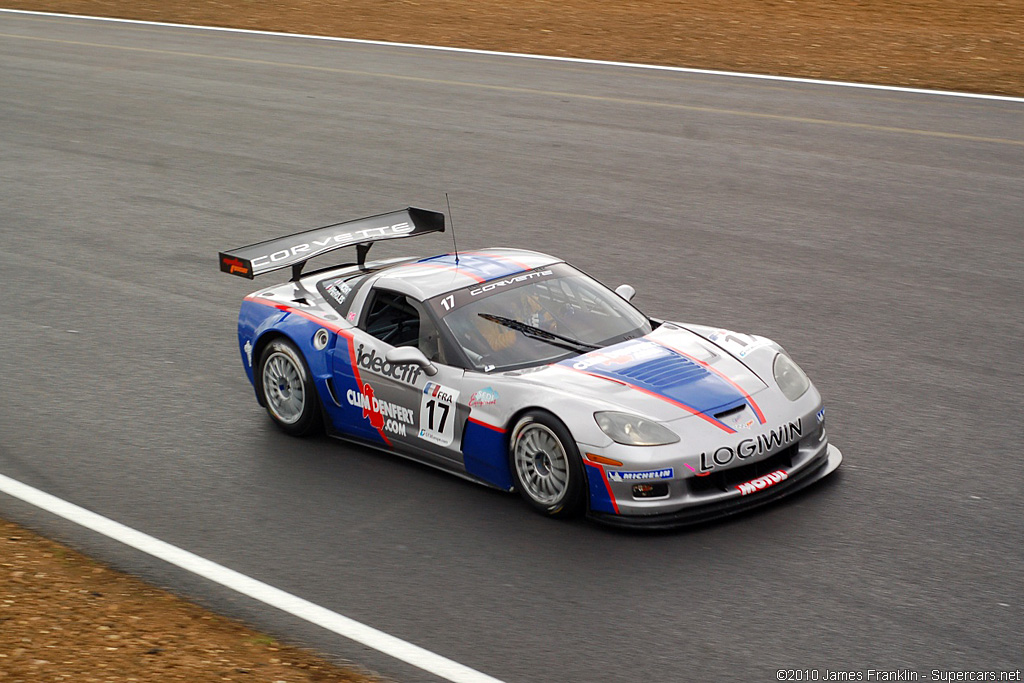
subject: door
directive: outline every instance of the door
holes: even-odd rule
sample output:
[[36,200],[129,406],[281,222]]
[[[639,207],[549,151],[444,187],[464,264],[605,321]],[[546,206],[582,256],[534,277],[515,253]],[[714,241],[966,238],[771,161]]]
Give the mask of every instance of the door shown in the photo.
[[[348,413],[358,420],[359,430],[405,454],[450,468],[462,469],[461,437],[468,410],[466,399],[459,394],[464,370],[446,365],[436,326],[418,301],[399,293],[375,288],[369,294],[349,353],[334,353],[334,369],[337,386],[353,386],[338,400],[357,410]],[[415,346],[437,367],[437,373],[430,377],[420,366],[409,364],[392,364],[386,361],[387,351],[400,346]]]

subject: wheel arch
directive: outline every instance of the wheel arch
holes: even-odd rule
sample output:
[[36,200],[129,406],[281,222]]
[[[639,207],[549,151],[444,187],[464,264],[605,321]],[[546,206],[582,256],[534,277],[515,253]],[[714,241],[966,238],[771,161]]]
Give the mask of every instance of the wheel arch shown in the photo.
[[[584,455],[575,436],[566,422],[555,411],[543,406],[532,405],[523,407],[514,413],[508,423],[505,436],[506,454],[505,461],[510,473],[514,488],[531,506],[549,516],[562,518],[573,517],[582,512],[589,511],[590,505],[588,468],[584,465]],[[517,426],[531,413],[546,419],[551,424],[545,424],[545,420],[535,420],[539,425],[554,436],[561,445],[570,471],[575,470],[578,477],[575,484],[569,478],[569,487],[566,491],[566,498],[551,504],[557,506],[544,509],[544,504],[531,499],[531,494],[519,488],[520,475],[517,470],[512,444]],[[560,427],[564,432],[564,436],[558,433]]]
[[[271,414],[271,409],[266,400],[266,391],[262,385],[264,377],[263,356],[275,342],[280,342],[276,348],[283,349],[286,354],[293,357],[302,367],[297,370],[305,375],[304,379],[308,386],[309,391],[307,395],[312,405],[316,417],[305,417],[305,410],[294,430],[290,425],[284,425],[276,415],[270,414],[273,421],[292,436],[307,436],[322,430],[327,423],[323,400],[317,381],[310,364],[308,354],[293,336],[275,328],[259,335],[253,348],[253,353],[255,360],[253,372],[253,383],[258,403]],[[298,426],[301,422],[305,426]]]
[[291,336],[276,328],[272,328],[262,332],[256,337],[252,352],[253,364],[253,386],[256,392],[257,401],[262,407],[266,407],[260,388],[262,381],[262,377],[258,369],[263,352],[267,346],[276,339],[281,338],[285,339],[295,345],[308,367],[308,361],[303,353],[301,348]]

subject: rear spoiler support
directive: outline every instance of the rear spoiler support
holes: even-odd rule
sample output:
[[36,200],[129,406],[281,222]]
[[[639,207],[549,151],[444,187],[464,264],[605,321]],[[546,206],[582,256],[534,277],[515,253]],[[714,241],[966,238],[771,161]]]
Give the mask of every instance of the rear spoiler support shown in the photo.
[[[360,270],[365,270],[365,259],[373,243],[371,242],[366,243],[361,243],[356,245],[357,255],[357,264]],[[443,214],[441,219],[443,222]]]
[[343,247],[356,246],[358,268],[364,269],[366,257],[374,242],[444,231],[444,214],[437,212],[410,207],[403,210],[326,226],[230,250],[219,254],[221,271],[250,279],[256,276],[288,267],[292,269],[291,281],[298,281],[306,261]]

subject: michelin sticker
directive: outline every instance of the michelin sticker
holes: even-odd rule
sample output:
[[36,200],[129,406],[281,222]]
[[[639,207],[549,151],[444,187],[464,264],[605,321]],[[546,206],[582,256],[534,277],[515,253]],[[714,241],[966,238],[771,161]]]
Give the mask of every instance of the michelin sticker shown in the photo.
[[418,434],[420,438],[442,446],[447,446],[451,444],[454,438],[456,402],[459,394],[458,390],[432,382],[427,382],[423,390],[420,411],[420,428]]
[[662,468],[664,469],[645,471],[624,471],[608,470],[607,475],[609,480],[615,482],[660,479],[671,479],[675,476],[673,468]]

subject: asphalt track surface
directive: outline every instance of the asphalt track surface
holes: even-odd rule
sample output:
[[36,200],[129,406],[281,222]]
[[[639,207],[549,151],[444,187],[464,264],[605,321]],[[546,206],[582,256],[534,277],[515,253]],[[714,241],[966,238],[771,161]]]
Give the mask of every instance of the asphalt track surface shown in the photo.
[[[1024,614],[1024,432],[1021,417],[1024,266],[1024,104],[999,102],[314,41],[0,14],[0,472],[504,681],[775,680],[775,669],[1021,669]],[[788,347],[825,394],[830,434],[847,458],[837,475],[788,501],[717,524],[666,534],[622,533],[584,521],[557,523],[540,518],[517,499],[394,457],[327,439],[293,440],[273,430],[244,377],[234,338],[237,305],[254,284],[217,272],[217,251],[310,227],[413,205],[441,209],[450,192],[460,249],[518,245],[565,256],[610,285],[630,282],[648,314],[768,335]],[[117,565],[287,638],[407,681],[436,680],[416,669],[249,601],[2,496],[0,514],[43,530]],[[448,234],[377,245],[376,255],[448,251]]]

